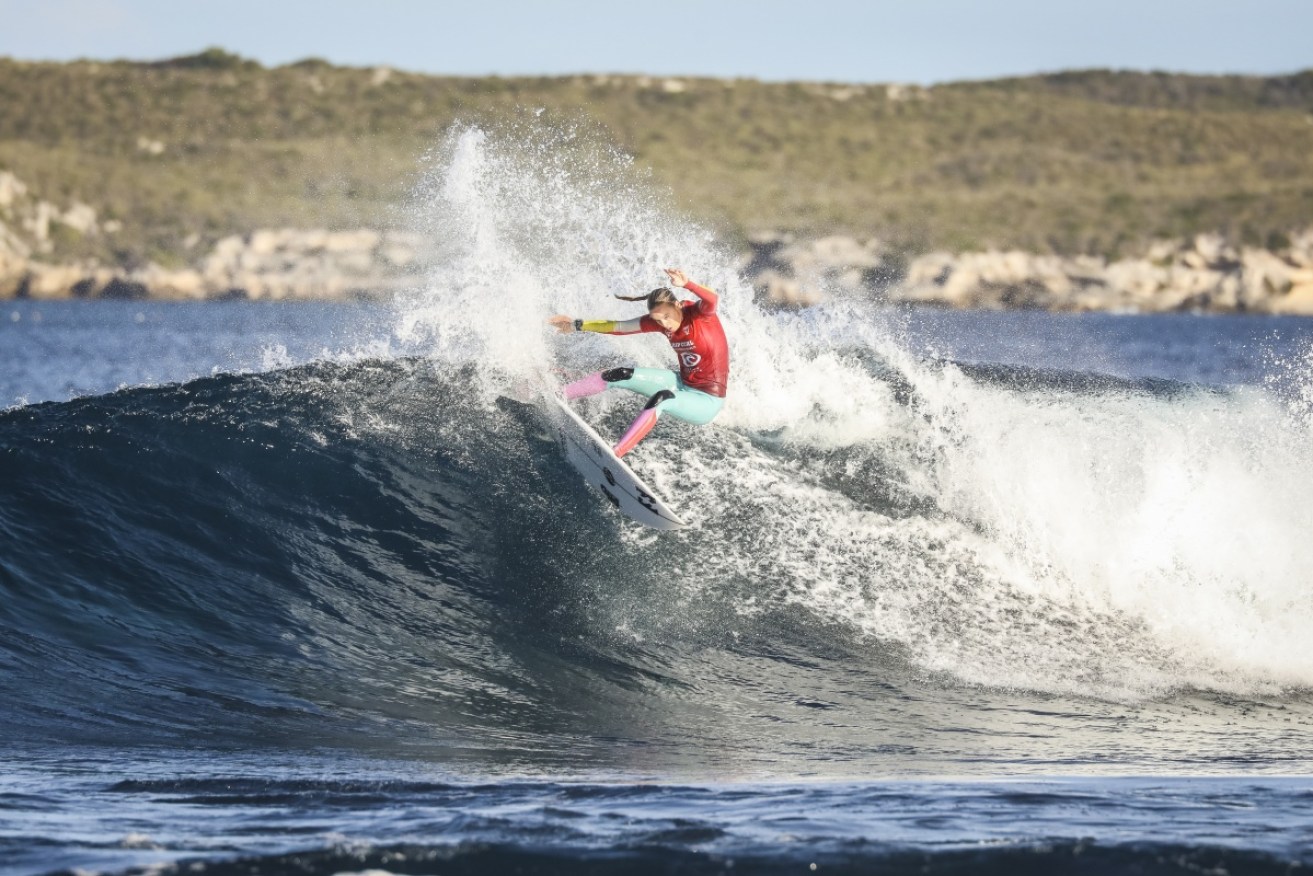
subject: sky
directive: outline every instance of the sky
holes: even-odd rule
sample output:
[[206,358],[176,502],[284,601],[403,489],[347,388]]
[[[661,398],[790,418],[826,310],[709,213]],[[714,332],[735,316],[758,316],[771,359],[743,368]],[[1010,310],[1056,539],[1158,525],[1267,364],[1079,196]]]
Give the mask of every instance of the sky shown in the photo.
[[159,59],[219,46],[273,66],[315,55],[336,63],[363,66],[387,65],[412,71],[456,75],[554,75],[584,72],[850,82],[940,82],[1097,67],[1203,73],[1274,74],[1313,68],[1313,0],[1005,0],[974,2],[967,0],[667,0],[367,0],[0,0],[0,55],[32,60],[103,59]]

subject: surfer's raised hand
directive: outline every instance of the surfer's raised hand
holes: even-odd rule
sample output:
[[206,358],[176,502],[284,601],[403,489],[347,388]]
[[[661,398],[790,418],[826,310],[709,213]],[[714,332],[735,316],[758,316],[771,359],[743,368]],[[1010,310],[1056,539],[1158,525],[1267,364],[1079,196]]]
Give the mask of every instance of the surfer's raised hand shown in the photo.
[[667,274],[672,285],[683,288],[689,282],[687,277],[681,269],[675,268],[665,268],[664,270]]
[[575,326],[574,321],[571,317],[564,315],[555,315],[547,319],[547,323],[552,326],[560,333],[571,333],[575,331]]

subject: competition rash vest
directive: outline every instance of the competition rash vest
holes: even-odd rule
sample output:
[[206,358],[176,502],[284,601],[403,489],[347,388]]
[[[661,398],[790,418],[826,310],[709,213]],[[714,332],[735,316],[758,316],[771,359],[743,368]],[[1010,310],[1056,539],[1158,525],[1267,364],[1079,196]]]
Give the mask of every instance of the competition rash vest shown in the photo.
[[669,333],[648,315],[625,321],[592,320],[582,322],[580,330],[617,335],[656,332],[664,333],[678,358],[680,380],[686,387],[719,397],[725,397],[729,371],[728,345],[717,313],[718,295],[711,290],[689,281],[684,288],[700,300],[681,302],[683,318],[679,327]]

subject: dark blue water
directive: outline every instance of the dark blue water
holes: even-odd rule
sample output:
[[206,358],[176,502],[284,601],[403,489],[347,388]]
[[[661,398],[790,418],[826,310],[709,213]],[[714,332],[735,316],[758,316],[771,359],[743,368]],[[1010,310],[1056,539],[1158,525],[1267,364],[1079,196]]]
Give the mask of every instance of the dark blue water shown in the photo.
[[[378,306],[352,304],[287,306],[224,302],[197,306],[144,302],[77,303],[12,301],[0,304],[0,406],[108,392],[123,386],[176,382],[220,371],[258,371],[325,358],[385,356],[409,351],[392,333],[394,314]],[[877,321],[895,326],[897,335],[913,350],[963,361],[1079,370],[1128,377],[1157,377],[1186,382],[1214,384],[1259,383],[1288,376],[1285,364],[1304,359],[1313,340],[1313,324],[1302,318],[1227,316],[1052,314],[1040,312],[967,312],[919,310],[900,315],[881,313]]]
[[[705,431],[665,423],[634,463],[692,513],[694,529],[660,538],[627,525],[577,483],[537,406],[493,370],[454,363],[396,332],[396,313],[367,305],[18,303],[0,313],[0,873],[165,871],[230,873],[719,872],[1284,872],[1313,863],[1313,655],[1307,646],[1310,594],[1307,356],[1313,323],[1297,320],[873,312],[831,328],[824,312],[777,318],[833,359],[848,383],[782,428],[755,420],[772,403],[743,356],[739,409]],[[632,411],[620,403],[587,409],[603,430],[620,430]]]

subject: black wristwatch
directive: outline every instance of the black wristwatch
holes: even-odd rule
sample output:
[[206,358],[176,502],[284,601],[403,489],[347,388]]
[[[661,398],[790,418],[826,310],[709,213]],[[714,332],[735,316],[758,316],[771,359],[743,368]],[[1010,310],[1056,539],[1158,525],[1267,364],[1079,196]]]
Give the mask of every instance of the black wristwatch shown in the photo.
[[580,319],[576,319],[573,321],[574,331],[577,332],[581,332],[584,320]]

